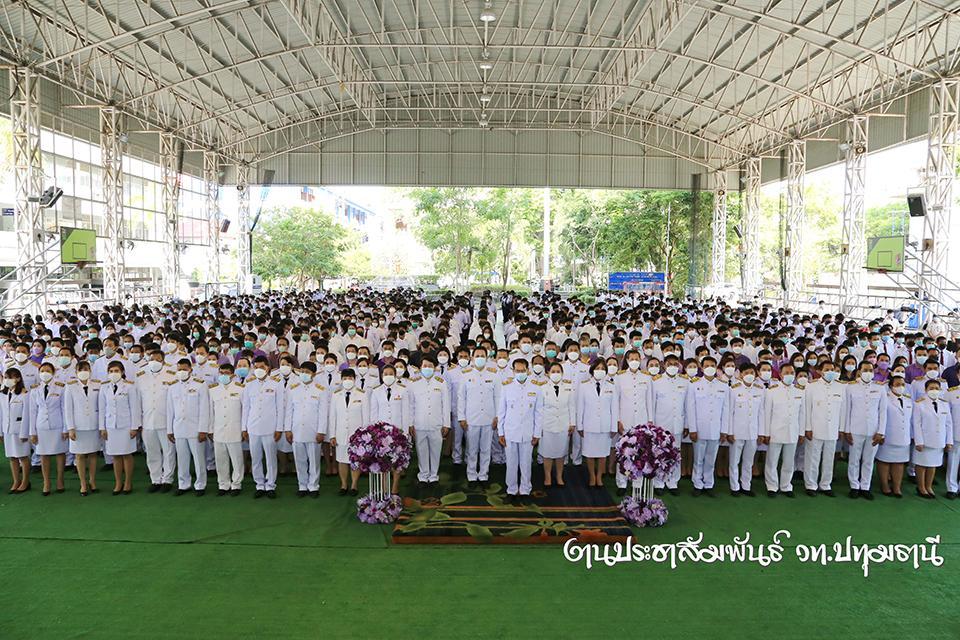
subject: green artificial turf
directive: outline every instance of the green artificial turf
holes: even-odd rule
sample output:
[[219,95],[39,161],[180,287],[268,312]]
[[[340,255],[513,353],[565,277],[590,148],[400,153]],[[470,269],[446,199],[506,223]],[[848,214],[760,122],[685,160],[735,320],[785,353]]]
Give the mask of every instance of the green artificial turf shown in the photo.
[[[753,498],[730,498],[721,479],[716,497],[691,498],[689,482],[681,483],[682,496],[665,498],[672,514],[665,528],[635,532],[639,543],[670,543],[704,531],[706,542],[728,543],[749,530],[755,542],[767,542],[774,531],[787,528],[792,534],[783,562],[764,568],[754,564],[683,564],[675,569],[646,562],[591,569],[567,562],[557,545],[487,546],[391,545],[390,527],[365,525],[355,519],[353,498],[337,496],[334,484],[324,477],[320,499],[297,499],[294,478],[281,478],[278,500],[253,500],[250,481],[241,497],[216,497],[213,475],[205,497],[147,494],[143,457],[136,457],[140,484],[131,496],[111,496],[112,473],[99,473],[100,494],[80,498],[76,477],[68,474],[68,493],[41,497],[39,473],[33,474],[34,490],[25,496],[5,495],[10,471],[4,463],[0,479],[0,572],[3,578],[0,638],[476,638],[904,638],[960,638],[960,502],[925,501],[909,494],[903,499],[850,500],[845,496],[843,469],[838,465],[835,487],[839,497]],[[831,543],[850,534],[863,543],[917,542],[939,533],[944,566],[875,565],[866,579],[857,565],[802,565],[792,553],[793,543]],[[503,479],[495,466],[492,478]]]

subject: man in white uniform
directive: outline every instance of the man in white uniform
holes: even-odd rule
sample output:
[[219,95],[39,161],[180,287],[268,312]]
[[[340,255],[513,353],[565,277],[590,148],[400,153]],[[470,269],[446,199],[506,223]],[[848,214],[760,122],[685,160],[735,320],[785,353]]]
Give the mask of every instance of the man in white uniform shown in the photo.
[[319,496],[320,471],[319,466],[319,446],[326,436],[329,407],[328,403],[329,395],[324,386],[315,381],[316,367],[314,363],[308,361],[301,364],[297,382],[290,383],[286,393],[286,408],[285,427],[287,442],[292,444],[298,482],[298,497],[309,495],[315,498]]
[[421,486],[438,483],[439,464],[442,443],[450,429],[450,402],[449,389],[443,378],[435,374],[433,358],[424,356],[421,361],[421,378],[411,383],[408,387],[409,417],[411,421],[409,428],[411,436],[415,439],[419,471],[418,478]]
[[835,452],[839,433],[846,433],[846,415],[844,411],[846,386],[838,381],[839,375],[835,363],[828,360],[820,365],[821,377],[809,384],[806,390],[805,425],[804,479],[805,489],[808,496],[816,496],[817,492],[833,498],[832,484]]
[[481,346],[474,350],[473,366],[468,366],[461,370],[461,378],[457,388],[459,396],[457,404],[459,425],[466,432],[466,454],[467,478],[470,486],[477,482],[487,486],[491,452],[491,432],[497,422],[497,412],[501,386],[499,382],[496,367],[486,365],[485,351]]
[[135,379],[140,395],[142,414],[142,437],[147,466],[151,481],[150,494],[159,491],[167,492],[171,490],[176,461],[175,445],[167,439],[167,395],[169,387],[177,381],[174,369],[166,365],[162,352],[158,349],[152,349],[147,356],[148,360],[146,366],[137,373]]
[[186,357],[177,362],[176,382],[169,386],[167,397],[167,431],[168,439],[175,444],[176,450],[178,474],[178,488],[175,495],[180,496],[190,489],[191,482],[190,463],[193,462],[195,474],[194,490],[197,497],[204,496],[207,478],[205,449],[206,437],[209,430],[209,397],[207,387],[200,378],[192,377],[192,362]]
[[244,464],[242,446],[242,430],[241,423],[243,386],[234,377],[234,366],[228,363],[219,366],[218,381],[209,387],[210,407],[210,425],[208,431],[213,441],[214,455],[218,484],[218,496],[229,494],[234,497],[241,492]]
[[505,449],[507,469],[506,478],[508,501],[515,502],[519,497],[528,497],[532,489],[531,474],[533,448],[538,442],[542,432],[543,399],[541,389],[528,380],[527,361],[520,357],[513,365],[514,377],[503,382],[498,410],[497,423],[499,442]]
[[272,500],[276,497],[277,457],[277,443],[282,435],[284,415],[284,385],[281,376],[270,376],[269,362],[265,356],[259,356],[254,359],[253,377],[245,382],[242,397],[242,423],[243,439],[249,442],[252,475],[256,484],[255,499],[261,498],[265,495]]

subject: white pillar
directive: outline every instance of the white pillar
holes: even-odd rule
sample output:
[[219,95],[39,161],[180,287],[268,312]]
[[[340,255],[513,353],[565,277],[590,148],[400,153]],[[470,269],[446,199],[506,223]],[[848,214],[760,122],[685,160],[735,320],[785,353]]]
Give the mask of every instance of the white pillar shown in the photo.
[[45,290],[46,271],[45,267],[43,221],[42,210],[38,203],[28,200],[40,196],[43,189],[42,157],[40,147],[39,78],[26,68],[14,67],[9,72],[11,94],[10,99],[14,170],[15,206],[15,225],[18,275],[16,292],[20,297],[23,312],[35,314],[40,313],[46,305]]
[[550,279],[551,269],[550,271],[551,249],[551,192],[549,187],[544,189],[543,199],[544,197],[543,214],[543,241],[542,264],[542,278],[544,282]]
[[742,229],[744,251],[743,288],[743,295],[747,300],[761,293],[762,283],[760,268],[760,240],[759,236],[760,212],[761,159],[757,156],[747,159],[746,170],[746,181],[743,196]]
[[845,184],[841,252],[840,295],[840,311],[849,315],[856,310],[858,299],[865,291],[864,268],[866,260],[865,219],[864,196],[865,192],[868,120],[868,116],[858,115],[847,121],[847,138],[845,142]]
[[236,168],[238,196],[237,237],[238,246],[237,251],[239,290],[243,293],[250,294],[250,275],[252,271],[250,248],[250,224],[249,165],[245,163],[238,163]]
[[103,168],[104,194],[105,201],[104,214],[106,233],[106,252],[103,263],[104,300],[113,303],[123,302],[125,262],[123,200],[122,151],[119,129],[120,123],[120,113],[114,107],[102,107],[100,111],[100,128],[101,160]]
[[[212,151],[204,151],[203,156],[203,167],[205,186],[205,212],[210,230],[209,250],[210,261],[207,280],[211,283],[220,283],[220,233],[219,188],[219,153]],[[216,289],[213,294],[220,293]]]
[[[952,274],[949,248],[951,220],[960,139],[960,78],[941,79],[931,90],[929,138],[926,171],[926,205],[927,211],[923,224],[923,240],[921,248],[921,256],[923,260],[921,285],[927,298],[945,302],[943,291],[945,286],[944,277]],[[954,275],[951,279],[954,283],[960,279]],[[952,308],[953,304],[945,303],[946,309]]]
[[179,181],[178,152],[179,142],[171,133],[163,132],[160,135],[160,153],[162,180],[162,204],[165,216],[164,235],[164,243],[165,263],[163,271],[164,294],[168,296],[178,296],[180,273],[179,228],[178,213]]
[[727,173],[724,168],[714,174],[715,179],[714,190],[714,202],[712,224],[713,235],[712,242],[711,283],[714,287],[724,284],[726,277],[727,217]]
[[785,252],[785,277],[784,306],[794,306],[804,285],[802,261],[803,247],[803,227],[805,223],[805,200],[804,193],[805,183],[806,151],[805,140],[792,140],[788,146],[787,171],[787,208]]

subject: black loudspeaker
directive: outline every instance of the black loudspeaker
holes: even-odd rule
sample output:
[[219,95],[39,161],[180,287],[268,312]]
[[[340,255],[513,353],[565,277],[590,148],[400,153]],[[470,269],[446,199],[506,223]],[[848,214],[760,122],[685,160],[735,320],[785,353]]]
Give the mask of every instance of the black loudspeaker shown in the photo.
[[909,215],[912,217],[926,217],[926,204],[924,195],[920,194],[907,195],[907,202],[909,210]]
[[224,219],[221,224],[220,228],[220,232],[225,234],[228,230],[230,226],[230,220],[228,219]]

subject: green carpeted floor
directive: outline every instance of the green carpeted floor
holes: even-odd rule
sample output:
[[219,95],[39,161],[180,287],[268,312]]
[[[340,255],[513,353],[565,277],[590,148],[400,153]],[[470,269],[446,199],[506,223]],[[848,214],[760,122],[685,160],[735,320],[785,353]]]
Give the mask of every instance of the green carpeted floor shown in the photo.
[[[909,495],[899,502],[879,496],[873,503],[845,498],[769,498],[691,497],[685,480],[682,496],[666,498],[672,514],[665,529],[637,531],[640,542],[674,542],[703,530],[707,542],[727,542],[748,530],[755,540],[766,540],[778,528],[792,531],[790,544],[832,542],[850,534],[865,543],[920,542],[928,535],[941,534],[943,567],[876,566],[866,580],[857,565],[801,565],[789,549],[783,562],[766,568],[748,564],[662,566],[645,563],[593,568],[567,562],[558,546],[391,546],[390,528],[360,524],[354,516],[353,498],[339,497],[327,477],[319,499],[297,499],[293,478],[282,478],[278,500],[253,500],[251,490],[239,497],[150,495],[141,489],[129,496],[111,496],[112,473],[100,473],[101,494],[80,498],[75,477],[68,477],[69,493],[42,498],[37,473],[30,495],[8,496],[9,470],[4,463],[0,481],[0,572],[3,578],[0,638],[431,638],[436,637],[575,638],[960,638],[960,502],[924,501]],[[138,475],[143,474],[143,458],[137,457]],[[839,468],[835,488],[844,486]]]

